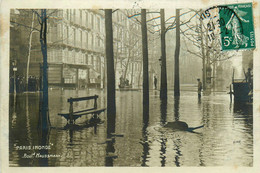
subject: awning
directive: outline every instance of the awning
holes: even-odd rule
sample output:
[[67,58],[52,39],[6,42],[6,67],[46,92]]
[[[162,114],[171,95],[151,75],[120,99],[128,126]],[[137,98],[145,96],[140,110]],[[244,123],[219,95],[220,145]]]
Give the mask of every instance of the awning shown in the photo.
[[82,64],[70,64],[66,63],[66,65],[64,62],[64,67],[74,68],[79,69],[89,69],[93,66],[92,65]]

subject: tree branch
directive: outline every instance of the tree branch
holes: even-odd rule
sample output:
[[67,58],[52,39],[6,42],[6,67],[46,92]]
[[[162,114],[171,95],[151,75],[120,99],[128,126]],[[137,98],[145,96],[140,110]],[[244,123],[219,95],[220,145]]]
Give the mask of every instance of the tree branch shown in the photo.
[[40,30],[36,28],[31,28],[33,27],[29,26],[19,23],[12,21],[9,22],[15,24],[22,26],[26,28],[32,29],[37,31],[41,31]]
[[196,56],[202,59],[202,55],[199,54],[191,51],[187,49],[187,52]]

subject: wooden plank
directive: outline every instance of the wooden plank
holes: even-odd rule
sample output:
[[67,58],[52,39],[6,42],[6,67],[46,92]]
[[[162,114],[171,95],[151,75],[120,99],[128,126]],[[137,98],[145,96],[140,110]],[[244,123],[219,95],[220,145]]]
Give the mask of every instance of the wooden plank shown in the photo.
[[75,113],[79,113],[93,110],[96,108],[92,108],[88,109],[79,111],[73,112],[73,115]]
[[98,95],[93,95],[95,96],[82,97],[74,98],[70,98],[66,101],[69,102],[73,102],[86,100],[97,99],[98,97]]
[[97,113],[98,114],[106,110],[106,108],[100,108],[102,109],[98,109],[86,112],[80,113],[79,113],[74,114],[73,112],[73,116],[79,116],[84,115]]
[[[92,111],[86,110],[79,111],[77,112],[73,112],[73,116],[76,116],[72,118],[76,119],[75,118],[77,119],[78,118],[83,115],[92,114],[96,113],[98,114],[106,110],[106,108],[99,108],[101,109],[90,110]],[[59,113],[58,115],[62,116],[67,119],[69,119],[69,113]]]

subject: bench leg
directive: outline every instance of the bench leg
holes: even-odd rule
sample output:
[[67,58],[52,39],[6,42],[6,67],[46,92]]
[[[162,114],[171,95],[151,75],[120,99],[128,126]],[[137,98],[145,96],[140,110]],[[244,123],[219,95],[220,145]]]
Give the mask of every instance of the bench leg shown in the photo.
[[93,115],[94,119],[95,119],[99,118],[98,117],[96,113],[94,113],[94,117]]
[[92,123],[98,123],[102,120],[98,117],[98,115],[99,114],[95,113],[91,115],[93,115],[93,116],[90,120],[89,122]]
[[73,103],[71,100],[70,104],[69,113],[69,120],[70,118],[69,123],[72,124],[73,124],[74,121],[73,116]]

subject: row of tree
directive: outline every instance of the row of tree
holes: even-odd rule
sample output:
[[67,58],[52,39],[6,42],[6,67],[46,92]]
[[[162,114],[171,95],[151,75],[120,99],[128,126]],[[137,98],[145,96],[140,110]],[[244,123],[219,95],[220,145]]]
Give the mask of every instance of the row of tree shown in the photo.
[[[219,44],[215,41],[211,41],[211,45],[209,47],[208,39],[208,35],[204,35],[205,33],[207,34],[208,28],[204,26],[202,19],[199,25],[191,23],[191,19],[196,15],[200,16],[198,11],[192,10],[183,14],[180,14],[180,10],[176,8],[176,16],[170,17],[175,19],[166,29],[165,22],[170,19],[165,20],[165,13],[163,9],[156,13],[160,13],[161,24],[161,28],[159,32],[161,33],[161,81],[160,98],[163,100],[167,99],[167,90],[166,47],[165,40],[166,32],[173,29],[176,29],[176,36],[175,59],[175,65],[174,96],[180,96],[179,67],[180,43],[180,34],[182,34],[193,43],[197,47],[201,48],[201,52],[197,53],[190,50],[188,52],[202,58],[203,62],[203,69],[207,69],[204,66],[220,59],[218,58],[224,54],[216,48],[210,49]],[[115,103],[115,65],[114,58],[113,37],[112,14],[113,12],[110,8],[105,11],[105,27],[106,49],[105,53],[106,53],[107,87],[107,106],[109,115],[115,115],[116,108]],[[141,31],[142,35],[143,73],[143,100],[144,104],[149,104],[149,78],[148,69],[149,65],[148,50],[147,27],[147,21],[146,17],[147,13],[145,9],[141,9]],[[46,10],[41,10],[41,13],[34,11],[37,16],[40,26],[40,39],[41,47],[43,58],[43,102],[48,106],[48,93],[47,62],[47,42],[46,38],[47,30],[47,23],[48,15],[46,14]],[[186,21],[181,22],[180,17],[191,12],[196,13]],[[130,59],[133,55],[129,52],[128,60],[126,62],[126,66],[124,76],[125,77],[128,70]],[[185,26],[189,28],[185,31],[181,30],[181,26]],[[205,82],[205,71],[203,71],[203,82]],[[194,30],[195,34],[191,34]],[[135,45],[135,42],[131,43],[131,44]],[[204,45],[204,39],[206,43]]]

